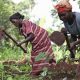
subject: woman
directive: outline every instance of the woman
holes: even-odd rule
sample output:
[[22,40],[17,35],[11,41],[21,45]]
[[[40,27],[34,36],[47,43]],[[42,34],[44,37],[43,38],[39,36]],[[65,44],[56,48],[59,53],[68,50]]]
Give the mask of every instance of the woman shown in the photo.
[[[39,72],[42,72],[43,67],[49,66],[53,64],[55,65],[56,61],[53,59],[51,58],[55,57],[53,55],[53,50],[52,49],[50,40],[48,36],[48,32],[42,28],[40,27],[28,20],[24,20],[24,16],[17,12],[18,13],[16,13],[11,16],[10,15],[10,20],[17,28],[18,26],[19,31],[25,38],[26,39],[18,44],[19,45],[20,45],[27,42],[30,42],[32,45],[31,58],[32,70],[31,74],[33,75],[37,75],[41,73]],[[45,52],[45,54],[47,57],[48,59],[49,57],[49,61],[45,61],[47,60],[44,58],[38,61],[35,60],[36,56],[38,56],[41,52]]]
[[[67,30],[71,35],[71,40],[72,44],[71,42],[71,48],[72,50],[75,49],[77,44],[80,44],[80,13],[76,12],[72,12],[72,6],[69,2],[69,0],[62,0],[54,7],[57,9],[58,15],[61,21],[62,20],[64,24],[64,25]],[[78,40],[77,41],[77,39],[78,39]]]

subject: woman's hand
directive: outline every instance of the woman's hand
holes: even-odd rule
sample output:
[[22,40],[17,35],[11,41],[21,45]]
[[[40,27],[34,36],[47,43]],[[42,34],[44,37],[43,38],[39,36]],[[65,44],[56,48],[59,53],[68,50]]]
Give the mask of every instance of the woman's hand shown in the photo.
[[21,44],[21,42],[17,42],[17,46],[20,46]]
[[70,49],[72,50],[76,48],[76,46],[75,42],[71,42],[73,43],[70,43]]

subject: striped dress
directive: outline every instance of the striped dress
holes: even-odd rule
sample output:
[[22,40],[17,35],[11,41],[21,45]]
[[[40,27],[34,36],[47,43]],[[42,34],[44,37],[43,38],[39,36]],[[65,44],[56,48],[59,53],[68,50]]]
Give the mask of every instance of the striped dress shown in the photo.
[[[44,29],[39,26],[38,26],[30,21],[24,20],[22,23],[22,34],[25,36],[30,33],[33,33],[35,37],[33,40],[34,41],[31,41],[32,46],[31,57],[32,70],[32,74],[35,74],[43,69],[43,67],[51,65],[49,64],[50,63],[46,61],[44,57],[43,59],[39,61],[35,61],[35,57],[38,55],[39,55],[40,52],[45,52],[46,56],[50,56],[49,57],[53,55],[53,50],[52,49],[50,40],[48,36],[48,32]],[[55,59],[54,62],[55,64]]]

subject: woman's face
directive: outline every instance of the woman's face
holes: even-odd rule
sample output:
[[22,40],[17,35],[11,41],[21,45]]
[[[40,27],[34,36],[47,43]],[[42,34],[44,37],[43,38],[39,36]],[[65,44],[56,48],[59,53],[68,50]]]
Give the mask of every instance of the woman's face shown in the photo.
[[12,19],[12,23],[17,27],[19,27],[20,21],[19,19]]
[[61,12],[63,13],[58,13],[59,17],[62,21],[67,21],[70,17],[70,13],[68,12]]

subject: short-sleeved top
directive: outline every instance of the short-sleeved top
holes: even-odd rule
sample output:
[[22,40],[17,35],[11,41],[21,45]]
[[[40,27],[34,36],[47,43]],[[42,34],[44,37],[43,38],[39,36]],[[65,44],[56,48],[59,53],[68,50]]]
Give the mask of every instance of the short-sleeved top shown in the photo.
[[69,33],[75,35],[80,35],[80,13],[76,12],[73,12],[74,16],[75,14],[75,19],[72,25],[69,25],[68,22],[64,22],[64,24]]
[[[48,37],[48,32],[44,29],[34,23],[30,22],[32,21],[24,20],[22,23],[22,30],[24,31],[22,31],[25,36],[27,36],[27,34],[32,33],[34,34],[35,38],[31,41],[32,45],[32,48],[35,49],[44,48],[46,45],[47,47],[46,48],[47,50],[50,46],[51,48],[51,42],[49,38]],[[38,48],[38,47],[39,47],[40,48]]]

